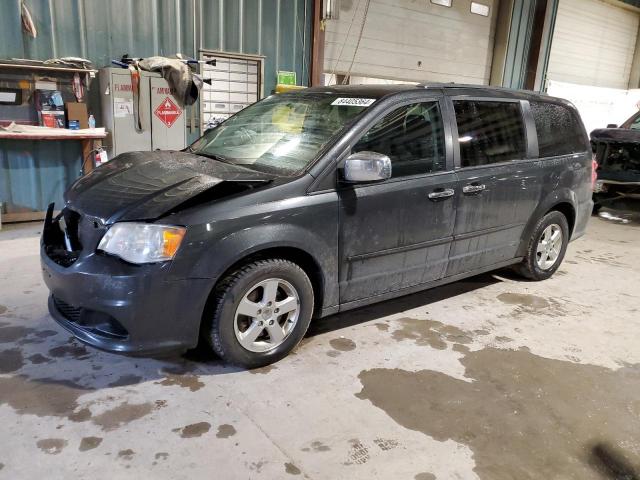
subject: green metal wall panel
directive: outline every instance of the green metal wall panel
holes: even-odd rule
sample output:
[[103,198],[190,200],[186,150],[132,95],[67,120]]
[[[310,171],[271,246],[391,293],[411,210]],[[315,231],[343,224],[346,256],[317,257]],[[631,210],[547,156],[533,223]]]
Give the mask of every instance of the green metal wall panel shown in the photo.
[[264,3],[260,0],[244,0],[244,6],[242,19],[243,39],[243,46],[242,50],[246,53],[253,54],[260,54],[261,38],[261,4]]
[[[510,22],[509,36],[505,60],[503,86],[511,88],[521,89],[525,87],[527,71],[527,64],[531,53],[532,41],[536,11],[536,7],[545,4],[546,16],[545,24],[538,27],[542,29],[539,48],[538,65],[539,76],[544,79],[548,68],[549,58],[559,0],[514,0]],[[544,90],[544,82],[540,82],[536,76],[535,90]]]
[[523,88],[525,80],[527,62],[531,40],[531,36],[535,12],[535,2],[528,0],[514,0],[510,30],[505,62],[503,86],[518,89]]
[[242,50],[240,45],[241,41],[242,31],[240,27],[240,8],[243,2],[231,0],[223,0],[222,18],[224,19],[223,24],[223,32],[224,32],[222,49],[231,52],[238,52]]
[[539,65],[539,77],[536,81],[537,83],[535,89],[542,92],[546,90],[546,80],[549,63],[551,49],[553,36],[558,9],[559,4],[559,0],[548,0],[547,8],[549,9],[549,23],[547,31],[543,35],[540,48]]
[[[296,70],[299,84],[308,85],[310,59],[312,0],[26,0],[38,31],[37,39],[23,35],[20,24],[20,0],[2,0],[2,14],[0,18],[0,58],[15,58],[46,59],[65,56],[78,56],[90,59],[96,67],[106,66],[124,54],[139,57],[174,54],[179,52],[195,57],[199,48],[265,55],[265,95],[274,90],[277,70]],[[61,191],[76,177],[80,167],[80,149],[74,142],[50,142],[17,146],[0,140],[0,202],[6,203],[5,211],[43,210],[50,201],[61,202]],[[99,95],[97,80],[89,96],[89,109],[98,114]],[[52,171],[59,172],[52,176],[48,175]],[[50,143],[58,143],[53,149]]]
[[0,203],[7,203],[7,213],[26,212],[34,210],[44,210],[51,201],[59,202],[66,187],[77,177],[80,170],[80,144],[76,142],[64,141],[31,142],[27,141],[2,140],[0,144]]

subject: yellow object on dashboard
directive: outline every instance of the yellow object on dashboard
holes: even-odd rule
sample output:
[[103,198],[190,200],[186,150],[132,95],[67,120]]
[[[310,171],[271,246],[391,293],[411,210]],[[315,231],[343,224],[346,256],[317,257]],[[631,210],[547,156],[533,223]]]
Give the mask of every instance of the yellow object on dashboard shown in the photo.
[[275,88],[275,92],[278,93],[284,93],[286,92],[299,90],[307,88],[308,87],[303,86],[293,85],[281,84],[277,84]]
[[285,105],[281,105],[275,108],[272,114],[272,123],[277,126],[278,130],[282,132],[293,133],[301,133],[306,113],[306,108],[296,108],[295,104],[290,105],[286,104]]

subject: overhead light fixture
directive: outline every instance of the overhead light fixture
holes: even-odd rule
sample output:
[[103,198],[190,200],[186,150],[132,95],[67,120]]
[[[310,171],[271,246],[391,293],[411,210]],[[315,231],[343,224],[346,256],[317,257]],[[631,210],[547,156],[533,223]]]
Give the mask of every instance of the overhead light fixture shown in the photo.
[[451,7],[452,5],[452,0],[430,0],[432,4],[448,7]]
[[471,13],[487,17],[489,16],[490,8],[488,5],[483,4],[476,2],[471,2]]

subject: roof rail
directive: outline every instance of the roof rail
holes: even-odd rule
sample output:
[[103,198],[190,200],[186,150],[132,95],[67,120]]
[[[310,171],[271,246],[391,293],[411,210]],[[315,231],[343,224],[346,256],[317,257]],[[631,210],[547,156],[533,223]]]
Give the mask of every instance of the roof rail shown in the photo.
[[522,89],[516,89],[502,86],[471,84],[466,84],[451,82],[426,82],[415,85],[419,88],[445,88],[452,89],[450,88],[463,89],[473,89],[492,90],[508,92],[517,92],[525,95],[534,96],[549,97],[548,93]]
[[470,88],[493,89],[507,89],[506,87],[477,84],[467,84],[451,82],[425,82],[417,85],[417,87],[426,88]]

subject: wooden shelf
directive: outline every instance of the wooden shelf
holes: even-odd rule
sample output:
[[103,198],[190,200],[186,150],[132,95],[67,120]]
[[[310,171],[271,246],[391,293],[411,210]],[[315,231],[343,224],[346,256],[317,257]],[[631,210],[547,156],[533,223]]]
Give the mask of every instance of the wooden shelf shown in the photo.
[[[35,211],[33,212],[7,213],[1,215],[1,222],[6,224],[19,222],[23,222],[40,221],[45,219],[46,213],[45,211]],[[53,213],[57,216],[58,211]]]
[[0,60],[0,69],[15,69],[30,70],[62,72],[75,73],[88,73],[94,75],[99,71],[95,69],[86,69],[74,67],[59,66],[51,64],[37,64],[15,63],[5,63]]
[[67,133],[63,135],[57,134],[36,133],[12,132],[0,131],[0,139],[17,140],[83,140],[104,139],[107,135],[106,131],[105,133],[79,134]]

